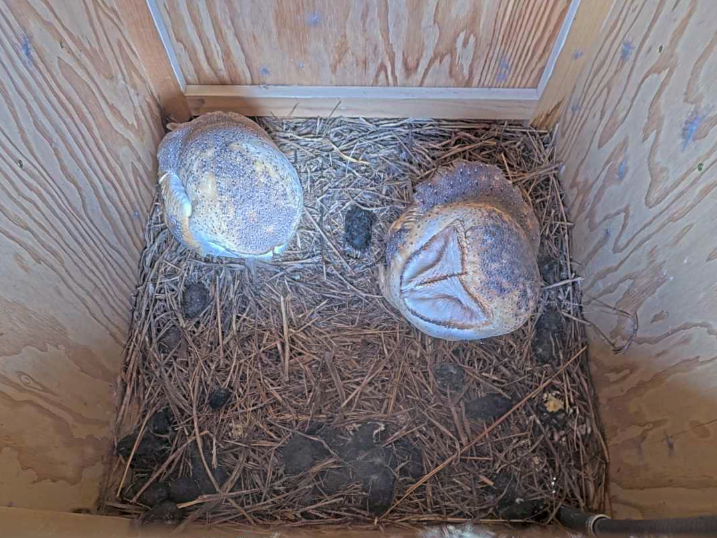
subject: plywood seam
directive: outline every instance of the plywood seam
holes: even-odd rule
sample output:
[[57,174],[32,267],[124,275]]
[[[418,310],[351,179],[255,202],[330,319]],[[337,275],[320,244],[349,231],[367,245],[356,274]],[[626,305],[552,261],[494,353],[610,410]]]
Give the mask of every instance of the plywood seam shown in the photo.
[[186,92],[187,84],[177,57],[176,53],[172,44],[165,24],[155,0],[146,0],[147,6],[159,35],[169,62],[177,82],[182,92]]
[[552,74],[560,54],[570,32],[574,20],[579,8],[581,0],[572,0],[567,12],[560,31],[554,44],[537,88],[537,93],[540,98]]

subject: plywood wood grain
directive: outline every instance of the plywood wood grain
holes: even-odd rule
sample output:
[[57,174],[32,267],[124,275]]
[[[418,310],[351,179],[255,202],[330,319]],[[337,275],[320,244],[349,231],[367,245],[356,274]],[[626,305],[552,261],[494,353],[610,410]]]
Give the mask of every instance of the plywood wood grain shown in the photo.
[[160,135],[160,112],[144,79],[144,72],[118,16],[113,0],[76,0],[60,3],[49,0],[5,2],[0,12],[0,244],[0,505],[66,511],[91,506],[97,495],[109,439],[113,407],[111,384],[119,372],[138,255],[143,243],[141,233],[154,188],[154,150]]
[[590,355],[611,454],[611,497],[617,516],[685,516],[717,513],[717,331],[717,55],[717,25],[713,3],[696,0],[643,0],[616,3],[601,33],[599,47],[590,58],[560,122],[560,155],[566,164],[563,179],[570,198],[570,210],[575,223],[575,244],[588,303],[585,313],[611,337],[624,344],[631,322],[600,307],[598,300],[639,315],[639,331],[634,344],[625,355],[615,355],[595,336]]
[[563,115],[578,78],[595,48],[601,46],[601,40],[603,25],[616,0],[584,0],[579,3],[577,11],[561,49],[553,70],[544,77],[545,83],[544,87],[540,88],[540,98],[535,111],[535,116],[532,123],[539,128],[552,129],[556,123]]
[[190,120],[190,114],[184,93],[186,85],[161,17],[154,0],[122,0],[117,6],[121,21],[145,69],[145,78],[149,82],[156,100],[161,106],[166,117],[176,122],[184,122]]
[[191,0],[157,0],[187,84],[358,86],[536,88],[567,10],[569,0],[341,0],[214,0],[198,2]]

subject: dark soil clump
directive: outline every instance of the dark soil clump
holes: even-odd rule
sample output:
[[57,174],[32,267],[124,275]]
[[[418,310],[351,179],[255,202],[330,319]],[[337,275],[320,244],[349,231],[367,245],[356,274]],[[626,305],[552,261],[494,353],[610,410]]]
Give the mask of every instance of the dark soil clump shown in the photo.
[[547,310],[541,314],[535,326],[535,333],[531,345],[532,352],[536,362],[543,365],[548,364],[559,364],[561,358],[560,351],[563,348],[561,340],[564,335],[564,330],[565,322],[563,317],[558,311],[552,310]]
[[406,439],[400,439],[395,445],[396,456],[399,458],[399,465],[398,469],[401,476],[406,476],[414,480],[418,480],[425,474],[421,449]]
[[338,447],[338,453],[344,460],[350,462],[355,461],[364,453],[374,448],[383,440],[384,436],[379,425],[372,423],[364,423],[354,432],[346,443]]
[[543,500],[524,500],[520,498],[511,499],[509,498],[503,498],[498,504],[497,512],[502,519],[511,520],[532,520],[543,511],[545,504]]
[[[218,493],[211,479],[207,473],[203,465],[202,465],[201,469],[195,469],[195,476],[201,492],[203,494],[209,494]],[[226,468],[222,466],[212,468],[212,475],[217,484],[220,489],[230,476],[230,474]]]
[[319,487],[325,495],[331,496],[337,494],[348,486],[352,482],[347,469],[330,469],[321,475],[321,480],[319,484]]
[[546,285],[551,285],[560,281],[560,263],[558,259],[543,255],[538,261],[538,265],[541,276]]

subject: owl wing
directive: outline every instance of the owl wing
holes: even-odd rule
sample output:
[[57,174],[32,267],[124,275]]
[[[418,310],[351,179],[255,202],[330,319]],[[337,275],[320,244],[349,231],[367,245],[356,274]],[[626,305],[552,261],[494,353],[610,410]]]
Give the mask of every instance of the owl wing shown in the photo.
[[196,242],[190,229],[189,220],[192,213],[192,204],[180,179],[177,175],[172,172],[166,172],[158,178],[160,184],[165,205],[165,218],[167,225],[172,233],[186,245],[192,245]]

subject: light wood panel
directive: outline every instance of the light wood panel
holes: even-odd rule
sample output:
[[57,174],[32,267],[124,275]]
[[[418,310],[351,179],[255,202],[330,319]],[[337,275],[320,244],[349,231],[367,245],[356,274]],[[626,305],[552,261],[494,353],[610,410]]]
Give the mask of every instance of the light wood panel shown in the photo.
[[552,71],[541,80],[540,97],[534,113],[533,124],[539,128],[552,129],[558,120],[562,117],[579,76],[585,67],[587,60],[601,43],[601,32],[604,23],[614,3],[614,0],[584,0],[579,3],[576,14],[559,52],[559,55]]
[[161,17],[154,0],[123,0],[117,5],[121,20],[129,35],[132,43],[145,69],[146,77],[152,87],[155,98],[161,104],[165,116],[176,122],[185,122],[191,117],[184,93],[186,85]]
[[0,427],[0,505],[62,510],[90,507],[95,500],[109,447],[109,425],[113,415],[112,384],[121,368],[121,358],[144,222],[155,184],[154,151],[161,133],[160,112],[145,81],[145,73],[126,34],[112,0],[76,0],[60,3],[49,0],[5,2],[0,12],[0,193]]
[[217,0],[197,2],[193,0],[157,0],[187,84],[213,85],[224,84],[247,85],[366,86],[520,88],[537,88],[569,4],[569,0],[349,0]]
[[201,86],[189,85],[185,93],[192,113],[196,115],[214,111],[234,111],[250,116],[284,116],[301,117],[324,116],[355,116],[386,117],[511,119],[526,120],[533,116],[538,97],[537,91],[528,89],[502,90],[451,88],[440,89],[424,88],[310,87],[294,86]]
[[616,2],[599,38],[600,43],[582,75],[560,122],[560,157],[565,161],[564,184],[570,199],[570,210],[575,223],[575,256],[581,262],[587,301],[586,314],[612,338],[624,343],[631,323],[599,307],[598,300],[639,315],[639,331],[634,344],[625,355],[614,355],[598,337],[592,337],[591,361],[611,454],[611,497],[617,516],[684,516],[717,513],[717,329],[717,23],[713,2],[694,0]]

